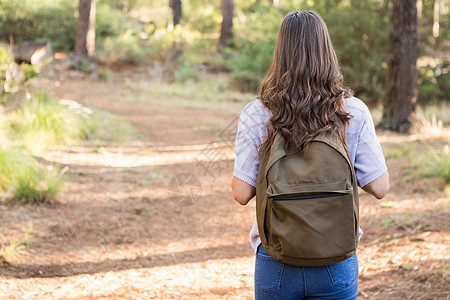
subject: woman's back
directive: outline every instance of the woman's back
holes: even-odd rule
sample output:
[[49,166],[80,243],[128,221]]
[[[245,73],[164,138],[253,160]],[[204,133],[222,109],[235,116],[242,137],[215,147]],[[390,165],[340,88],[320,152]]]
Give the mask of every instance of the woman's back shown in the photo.
[[[372,117],[366,105],[358,99],[351,96],[351,92],[343,83],[343,77],[324,21],[314,12],[303,11],[289,14],[283,19],[277,41],[271,66],[267,75],[258,89],[258,99],[247,104],[240,114],[236,138],[236,155],[232,182],[233,198],[244,206],[254,197],[260,158],[271,149],[277,135],[281,133],[288,149],[301,149],[321,133],[336,132],[341,141],[346,143],[354,167],[358,185],[378,198],[383,197],[387,189],[387,169],[381,147],[375,133]],[[269,256],[261,243],[256,222],[251,231],[251,244],[256,253],[255,276],[255,285],[256,299],[302,299],[308,296],[322,297],[320,299],[356,299],[358,269],[356,255],[338,263],[317,267],[296,266],[284,263]]]
[[[376,165],[384,165],[385,162],[381,147],[376,136],[373,121],[369,110],[365,104],[355,96],[344,100],[344,104],[348,112],[351,116],[351,120],[346,132],[345,137],[347,145],[353,164],[354,164],[359,186],[364,186],[371,181],[370,178],[375,178],[385,172],[387,168],[376,169]],[[240,115],[236,139],[237,143],[236,148],[235,173],[242,173],[248,177],[245,181],[255,187],[259,160],[257,150],[261,143],[267,138],[266,125],[270,118],[271,114],[262,104],[257,98],[246,105]]]

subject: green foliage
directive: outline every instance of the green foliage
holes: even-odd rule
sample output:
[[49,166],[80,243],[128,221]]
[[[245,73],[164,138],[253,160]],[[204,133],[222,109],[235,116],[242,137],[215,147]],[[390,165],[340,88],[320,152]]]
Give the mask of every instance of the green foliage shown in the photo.
[[1,69],[0,69],[3,79],[5,71],[8,65],[14,62],[14,59],[9,50],[3,47],[0,47],[0,65]]
[[334,47],[339,59],[346,83],[352,88],[356,96],[368,102],[382,100],[384,93],[384,88],[387,72],[387,58],[389,42],[388,40],[389,30],[389,8],[386,2],[373,0],[371,1],[366,1],[357,6],[350,7],[342,5],[332,9],[328,8],[319,12],[327,24]]
[[77,1],[67,0],[54,0],[49,2],[44,2],[39,5],[36,5],[35,11],[31,11],[33,24],[33,29],[27,39],[35,39],[44,38],[50,41],[54,49],[64,51],[69,51],[73,50],[75,42],[75,37],[77,21],[75,14],[77,7]]
[[[389,18],[389,9],[384,1],[371,0],[357,6],[351,6],[342,2],[316,1],[313,7],[307,6],[308,2],[302,3],[296,9],[310,9],[318,11],[327,24],[333,44],[339,58],[346,81],[354,91],[356,95],[366,101],[374,101],[382,99],[387,68],[386,62],[388,46]],[[243,13],[246,17],[236,22],[233,54],[229,64],[236,85],[241,89],[254,91],[265,75],[270,65],[278,31],[283,17],[289,11],[282,9],[276,9],[270,6],[252,4],[246,7],[243,3]]]
[[75,14],[77,2],[72,0],[50,0],[46,1],[32,0],[17,0],[13,1],[7,0],[0,0],[0,26],[5,34],[12,35],[15,39],[15,41],[28,40],[43,38],[50,40],[54,49],[68,51],[73,50],[76,28],[76,19]]
[[222,21],[219,1],[214,2],[214,1],[189,1],[183,3],[186,13],[184,14],[185,22],[189,27],[192,32],[198,32],[204,34],[212,33],[216,33],[220,31],[220,22]]
[[439,102],[449,102],[450,100],[448,96],[450,93],[450,61],[444,61],[437,59],[432,59],[432,65],[426,65],[418,69],[418,99],[419,103],[423,104],[427,104]]
[[[212,70],[231,71],[234,87],[254,92],[269,68],[277,34],[281,20],[288,11],[305,10],[316,10],[326,22],[347,83],[354,90],[356,95],[367,102],[383,100],[387,70],[388,40],[390,20],[390,1],[384,0],[353,1],[309,0],[282,0],[278,9],[269,1],[235,0],[235,11],[232,47],[217,55],[217,46],[222,18],[220,1],[208,0],[197,0],[183,1],[183,26],[171,27],[171,12],[167,0],[106,0],[97,2],[96,23],[97,55],[100,62],[110,65],[121,63],[139,64],[150,58],[166,62],[172,62],[174,45],[183,49],[183,55],[180,60],[180,81],[185,77],[195,77],[186,66],[186,62],[205,64]],[[16,42],[25,39],[48,38],[56,50],[71,51],[74,46],[78,0],[0,0],[0,26],[5,38],[12,34]],[[447,40],[450,35],[445,9],[441,10],[439,35],[436,39],[432,36],[434,0],[424,0],[420,24],[420,35],[421,55],[432,57],[445,57]],[[450,62],[442,61],[436,65],[423,67],[419,70],[419,103],[448,101],[450,81],[448,71]]]
[[106,68],[100,68],[97,73],[97,75],[100,80],[111,81],[112,81],[113,77],[114,77],[113,73],[110,69]]
[[[48,130],[49,127],[54,126],[59,130],[60,122],[53,122],[53,116],[49,116],[50,112],[45,116],[39,106],[32,106],[24,104],[17,114],[16,132],[11,132],[10,124],[5,121],[4,115],[0,115],[0,191],[4,197],[15,202],[24,203],[36,203],[48,201],[54,197],[59,191],[62,180],[59,172],[40,163],[22,149],[12,144],[8,137],[13,136],[16,144],[21,143],[23,138],[26,138],[25,144],[30,148],[34,148],[38,146],[39,138],[43,136],[39,131],[35,137],[33,131],[39,124],[40,130],[44,127]],[[38,74],[32,65],[27,65],[17,66],[5,48],[0,49],[0,77],[2,102],[10,102],[11,94],[23,90],[27,81],[37,76]],[[64,123],[71,119],[66,115],[56,117],[63,117]],[[37,95],[41,103],[45,97],[44,94]],[[36,119],[40,119],[40,124],[37,123]]]
[[98,51],[98,60],[108,65],[112,65],[120,63],[129,63],[136,64],[141,63],[145,60],[146,56],[145,48],[140,45],[140,41],[138,36],[134,35],[131,31],[127,31],[119,36],[106,37],[101,45]]
[[271,42],[262,42],[260,43],[250,44],[232,59],[229,66],[232,71],[233,85],[243,91],[251,91],[255,92],[260,82],[267,72],[271,62],[274,46]]
[[62,181],[58,170],[45,166],[39,162],[20,148],[0,146],[0,191],[9,193],[10,200],[16,203],[39,203],[49,201],[59,192]]
[[40,167],[30,168],[20,176],[17,177],[14,183],[13,195],[14,195],[15,202],[30,203],[40,203],[48,201],[54,198],[59,193],[62,181],[59,173],[46,167],[42,166]]
[[178,70],[176,70],[174,77],[175,77],[175,81],[179,82],[183,82],[190,81],[194,80],[198,78],[197,73],[197,71],[193,67],[188,64],[184,63]]
[[385,154],[385,159],[388,160],[400,158],[405,158],[409,156],[411,152],[412,148],[408,145],[404,145],[406,146],[396,148],[389,151]]
[[148,49],[149,56],[153,59],[164,61],[171,63],[171,61],[174,51],[179,50],[184,50],[190,47],[194,42],[194,36],[192,32],[187,28],[178,25],[172,30],[165,28],[161,29],[157,29],[151,37],[150,37],[147,45]]
[[450,184],[450,155],[449,146],[448,144],[441,149],[430,149],[422,158],[421,163],[419,166],[419,172],[421,176],[428,177],[437,177],[444,181],[446,184]]
[[[51,41],[53,49],[60,51],[68,52],[74,50],[77,21],[76,17],[78,6],[78,1],[68,0],[50,0],[46,1],[32,0],[0,0],[0,26],[4,34],[13,36],[16,42],[23,40],[31,40],[40,38],[44,38]],[[133,27],[137,22],[132,19],[128,19],[120,10],[112,8],[108,3],[97,3],[96,14],[96,34],[98,42],[102,44],[104,39],[108,37],[119,37],[121,33]]]
[[96,9],[96,22],[95,26],[97,39],[102,39],[106,37],[115,36],[119,35],[122,30],[127,27],[127,20],[122,12],[116,9],[114,9],[109,5],[101,3],[98,3]]
[[87,130],[83,122],[82,117],[74,112],[68,107],[59,103],[51,98],[45,92],[39,92],[21,104],[19,109],[15,115],[15,121],[13,128],[20,139],[28,150],[32,151],[39,151],[53,145],[72,143],[80,140],[86,134]]
[[270,7],[260,7],[255,12],[249,15],[246,19],[241,22],[237,22],[235,28],[234,47],[228,67],[232,70],[233,85],[243,91],[250,91],[255,92],[260,82],[266,74],[270,66],[279,27],[284,16],[283,12]]
[[18,0],[14,1],[6,0],[0,0],[0,28],[2,28],[2,32],[5,34],[17,36],[24,36],[30,33],[32,29],[33,25],[32,17],[30,19],[30,11],[29,2],[26,0]]

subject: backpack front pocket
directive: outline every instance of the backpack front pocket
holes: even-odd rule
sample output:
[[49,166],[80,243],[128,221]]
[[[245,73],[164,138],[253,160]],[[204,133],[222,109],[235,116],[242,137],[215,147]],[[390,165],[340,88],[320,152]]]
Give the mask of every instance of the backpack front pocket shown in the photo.
[[[269,194],[267,209],[268,226],[266,234],[269,242],[283,257],[317,260],[333,257],[343,256],[357,248],[354,237],[355,229],[355,218],[353,207],[352,187],[346,181],[333,183],[317,184],[314,189],[308,183],[309,191],[305,191],[301,186],[282,187],[284,194]],[[277,190],[282,189],[278,185]],[[326,184],[326,189],[322,187]],[[273,185],[271,191],[274,191]]]

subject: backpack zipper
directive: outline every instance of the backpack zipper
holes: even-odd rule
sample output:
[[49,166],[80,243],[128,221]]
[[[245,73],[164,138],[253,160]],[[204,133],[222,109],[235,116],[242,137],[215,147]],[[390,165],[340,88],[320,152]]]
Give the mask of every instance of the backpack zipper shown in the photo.
[[346,193],[332,192],[328,193],[318,194],[313,195],[309,195],[301,196],[297,195],[287,196],[283,195],[268,197],[268,199],[273,201],[292,200],[304,200],[322,198],[334,197],[337,196],[346,195]]

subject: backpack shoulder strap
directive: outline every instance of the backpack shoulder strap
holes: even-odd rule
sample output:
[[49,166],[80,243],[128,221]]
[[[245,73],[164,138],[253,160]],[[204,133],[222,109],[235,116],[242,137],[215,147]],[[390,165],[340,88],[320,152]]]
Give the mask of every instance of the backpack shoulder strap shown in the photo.
[[269,152],[268,157],[266,157],[267,161],[267,162],[264,169],[264,176],[268,171],[272,165],[282,158],[287,155],[287,154],[284,147],[285,143],[285,139],[284,138],[280,132],[277,132],[276,137],[275,135],[274,141]]

